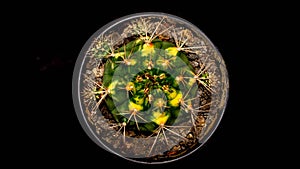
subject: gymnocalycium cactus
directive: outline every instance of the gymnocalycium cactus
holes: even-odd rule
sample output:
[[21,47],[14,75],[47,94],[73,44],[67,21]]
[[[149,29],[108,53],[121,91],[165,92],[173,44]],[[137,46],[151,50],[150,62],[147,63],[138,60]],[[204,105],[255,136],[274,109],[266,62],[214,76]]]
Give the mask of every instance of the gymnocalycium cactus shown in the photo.
[[140,162],[163,162],[183,156],[200,146],[207,138],[208,133],[212,132],[212,126],[216,126],[222,115],[227,99],[228,82],[226,68],[221,56],[203,34],[199,33],[194,27],[169,15],[154,14],[135,17],[125,20],[123,24],[115,29],[105,31],[98,34],[84,54],[83,67],[79,76],[83,79],[80,83],[80,103],[84,109],[85,117],[89,122],[88,126],[92,126],[93,132],[98,134],[98,139],[104,147],[121,156]]

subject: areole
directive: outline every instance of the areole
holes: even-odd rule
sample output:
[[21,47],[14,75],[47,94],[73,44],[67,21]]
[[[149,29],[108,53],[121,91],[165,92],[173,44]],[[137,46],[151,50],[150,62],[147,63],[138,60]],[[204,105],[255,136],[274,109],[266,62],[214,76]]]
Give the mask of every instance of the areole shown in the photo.
[[227,104],[229,85],[226,66],[221,55],[212,43],[196,26],[185,20],[173,15],[162,13],[150,12],[146,13],[138,13],[126,16],[107,24],[91,36],[82,49],[75,65],[73,77],[73,100],[77,116],[84,130],[95,143],[106,150],[121,157],[135,162],[151,164],[172,162],[187,156],[203,145],[213,133],[220,122]]

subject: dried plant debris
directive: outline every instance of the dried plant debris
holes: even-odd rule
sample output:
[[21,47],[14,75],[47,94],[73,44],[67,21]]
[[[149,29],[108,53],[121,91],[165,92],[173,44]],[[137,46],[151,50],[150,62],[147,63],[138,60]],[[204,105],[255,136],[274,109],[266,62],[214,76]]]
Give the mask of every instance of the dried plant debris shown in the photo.
[[100,34],[92,41],[85,55],[80,76],[80,98],[84,113],[90,127],[103,144],[118,155],[141,162],[163,162],[182,157],[200,146],[207,138],[207,133],[211,132],[220,119],[226,104],[228,89],[228,82],[226,68],[222,57],[211,43],[199,30],[190,27],[184,22],[169,16],[160,15],[150,16],[146,15],[130,19],[117,28]]

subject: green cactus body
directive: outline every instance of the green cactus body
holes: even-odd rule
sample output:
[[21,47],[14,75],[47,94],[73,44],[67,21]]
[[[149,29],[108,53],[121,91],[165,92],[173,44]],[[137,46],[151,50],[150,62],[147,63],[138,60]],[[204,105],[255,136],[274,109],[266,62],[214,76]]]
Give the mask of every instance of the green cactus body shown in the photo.
[[[180,69],[188,69],[193,72],[193,68],[190,64],[184,53],[177,51],[173,43],[161,40],[158,38],[148,44],[141,40],[133,40],[124,45],[119,47],[113,52],[114,56],[107,58],[108,60],[105,65],[105,70],[103,80],[104,87],[108,88],[110,91],[109,95],[105,101],[116,122],[126,122],[128,128],[130,128],[137,134],[150,135],[160,124],[171,125],[174,123],[180,112],[180,99],[182,99],[183,95],[181,91],[183,87],[176,81],[174,76],[180,72]],[[98,100],[102,97],[97,92],[96,97]],[[186,88],[192,87],[192,85],[184,86]],[[134,118],[131,115],[136,114]],[[101,87],[97,89],[101,91]]]

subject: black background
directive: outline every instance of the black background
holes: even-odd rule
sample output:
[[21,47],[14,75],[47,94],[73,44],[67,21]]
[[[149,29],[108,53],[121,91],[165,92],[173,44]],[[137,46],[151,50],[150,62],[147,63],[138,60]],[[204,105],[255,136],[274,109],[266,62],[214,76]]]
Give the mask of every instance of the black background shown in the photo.
[[[21,142],[21,155],[29,157],[23,164],[53,166],[84,165],[96,167],[112,166],[119,165],[125,167],[163,167],[182,168],[190,165],[200,167],[215,167],[220,165],[224,167],[255,166],[266,161],[265,157],[274,152],[265,137],[269,134],[269,127],[261,128],[265,123],[257,113],[262,110],[252,105],[253,97],[257,103],[262,103],[264,100],[256,95],[261,90],[250,88],[252,83],[249,78],[256,74],[256,70],[249,73],[249,69],[261,66],[259,62],[252,61],[258,59],[263,60],[258,51],[264,44],[264,37],[268,30],[262,23],[269,22],[274,18],[266,12],[264,7],[254,4],[210,4],[191,2],[172,2],[148,1],[144,3],[128,3],[110,2],[95,4],[91,3],[65,4],[34,4],[29,8],[25,8],[19,17],[25,22],[22,27],[28,47],[28,53],[33,64],[29,67],[33,72],[33,85],[34,108],[30,113],[31,121],[26,123],[26,130]],[[137,164],[123,159],[105,151],[94,143],[84,132],[77,119],[72,100],[72,78],[74,65],[81,49],[92,34],[109,22],[120,17],[139,12],[163,12],[178,16],[189,21],[201,29],[219,50],[223,57],[228,70],[230,86],[228,103],[219,127],[205,145],[189,156],[180,160],[166,164],[153,166]]]

